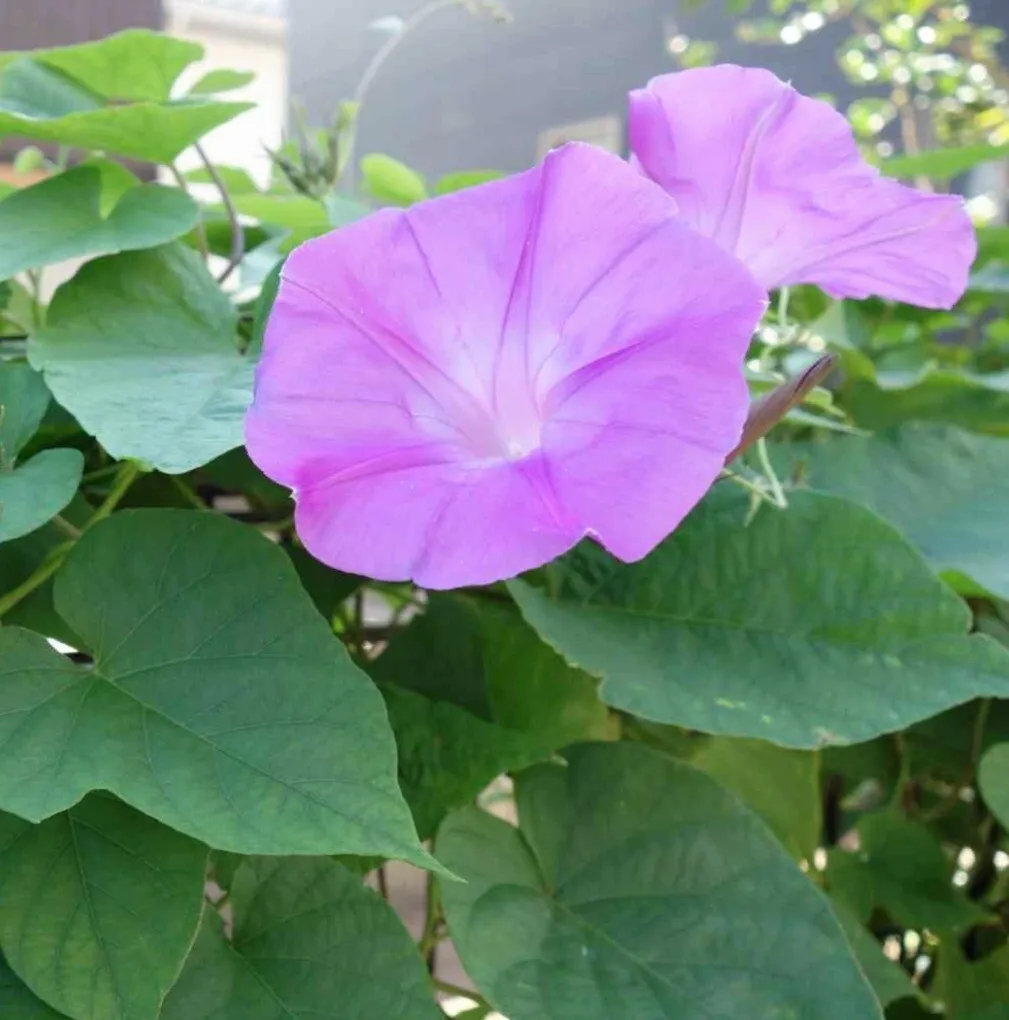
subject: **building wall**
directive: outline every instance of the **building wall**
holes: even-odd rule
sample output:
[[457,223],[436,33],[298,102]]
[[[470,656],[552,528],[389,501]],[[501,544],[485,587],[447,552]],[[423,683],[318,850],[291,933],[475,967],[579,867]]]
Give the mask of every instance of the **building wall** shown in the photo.
[[[211,69],[230,69],[252,71],[256,77],[249,85],[226,94],[221,97],[255,104],[252,109],[211,132],[203,141],[203,147],[214,162],[245,169],[264,186],[268,180],[271,166],[265,147],[276,149],[281,143],[286,118],[288,65],[286,23],[283,19],[216,8],[187,0],[165,0],[166,31],[204,46],[206,57],[185,71],[179,85],[184,88]],[[179,160],[181,167],[186,168],[199,165],[199,158],[194,151],[187,151]]]
[[[626,91],[678,66],[666,46],[680,32],[719,43],[721,60],[766,66],[808,93],[829,92],[842,106],[863,93],[846,82],[836,65],[835,49],[850,32],[845,25],[828,26],[794,46],[756,46],[739,43],[723,0],[706,0],[693,12],[680,0],[502,0],[515,16],[507,27],[457,9],[442,11],[409,37],[386,64],[370,94],[361,123],[361,151],[384,150],[431,174],[480,165],[514,171],[528,165],[541,155],[545,132],[561,138],[580,122],[610,119],[604,132],[624,137]],[[303,100],[314,121],[323,123],[339,99],[350,96],[370,56],[384,38],[367,27],[370,21],[393,12],[405,17],[425,6],[425,0],[289,0],[292,95]],[[972,0],[976,21],[1009,27],[1009,0]]]
[[[685,14],[676,0],[504,0],[515,17],[507,26],[451,8],[431,18],[404,41],[382,70],[370,94],[361,122],[361,151],[384,150],[431,174],[478,165],[516,171],[536,160],[550,139],[582,135],[581,127],[624,140],[626,92],[677,66],[666,45],[679,32],[723,42],[722,58],[769,64],[808,91],[845,89],[831,57],[838,33],[825,32],[801,48],[772,47],[748,52],[733,40],[732,24],[719,1],[711,0],[696,13]],[[344,0],[339,5],[312,0],[289,0],[292,95],[303,101],[314,120],[324,122],[340,98],[348,97],[383,37],[366,26],[391,10],[406,16],[424,6],[423,0]]]

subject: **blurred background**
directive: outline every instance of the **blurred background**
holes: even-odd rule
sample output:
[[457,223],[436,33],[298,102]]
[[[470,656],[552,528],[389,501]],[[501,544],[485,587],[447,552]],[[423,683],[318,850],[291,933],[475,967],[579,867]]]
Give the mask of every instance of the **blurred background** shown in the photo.
[[[246,169],[263,184],[270,174],[266,147],[276,149],[290,129],[292,107],[313,127],[332,123],[340,101],[366,91],[368,101],[360,117],[358,152],[385,152],[430,176],[476,166],[508,171],[523,169],[559,142],[579,138],[619,152],[625,148],[626,92],[659,73],[717,60],[767,66],[805,92],[825,94],[851,115],[857,131],[883,155],[904,148],[928,148],[973,140],[1005,142],[1009,92],[999,64],[1007,55],[1003,32],[1009,29],[1009,1],[973,0],[972,4],[927,0],[488,0],[124,0],[0,0],[0,38],[4,49],[27,49],[93,40],[126,27],[161,28],[204,45],[207,60],[189,70],[194,78],[213,67],[253,70],[255,81],[234,97],[254,101],[255,109],[211,134],[207,146],[211,159]],[[988,165],[964,183],[969,193],[987,197],[995,220],[1005,217],[1005,168]]]

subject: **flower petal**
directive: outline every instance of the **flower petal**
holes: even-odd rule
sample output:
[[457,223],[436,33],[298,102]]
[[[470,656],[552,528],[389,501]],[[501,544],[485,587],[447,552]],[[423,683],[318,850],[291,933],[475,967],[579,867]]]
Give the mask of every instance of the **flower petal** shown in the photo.
[[951,307],[963,293],[976,250],[974,229],[959,197],[924,193],[884,178],[861,157],[846,118],[824,102],[804,96],[766,70],[725,65],[660,76],[630,96],[630,139],[638,166],[675,198],[687,222],[741,259],[767,289],[802,283],[816,283],[833,296],[861,298],[874,294],[927,307]]
[[384,580],[412,579],[429,588],[447,588],[498,581],[546,562],[593,533],[618,553],[639,556],[668,533],[711,484],[736,441],[749,403],[741,369],[746,347],[765,304],[764,293],[739,263],[677,219],[669,197],[621,160],[589,146],[571,145],[553,153],[535,170],[402,210],[385,211],[302,246],[289,257],[271,318],[245,432],[250,454],[267,474],[296,491],[296,530],[312,555],[340,569]]

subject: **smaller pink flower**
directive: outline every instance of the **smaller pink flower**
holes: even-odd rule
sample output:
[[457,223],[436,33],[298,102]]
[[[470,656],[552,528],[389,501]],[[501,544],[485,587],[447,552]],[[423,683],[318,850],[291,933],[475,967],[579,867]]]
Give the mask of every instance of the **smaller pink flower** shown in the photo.
[[742,361],[767,299],[740,263],[678,220],[669,197],[622,160],[588,146],[571,144],[529,172],[402,210],[386,210],[300,247],[288,259],[270,322],[245,432],[250,455],[266,474],[295,491],[297,532],[312,555],[339,569],[383,580],[411,579],[431,589],[493,582],[543,564],[591,535],[622,560],[638,560],[673,530],[713,483],[738,438],[749,406]]
[[960,197],[926,194],[883,177],[861,158],[848,121],[827,103],[804,96],[766,70],[724,65],[660,76],[630,95],[630,138],[636,164],[677,201],[681,214],[692,226],[738,257],[767,289],[803,283],[815,283],[835,297],[865,298],[872,294],[927,307],[950,308],[964,292],[976,249],[975,233]]

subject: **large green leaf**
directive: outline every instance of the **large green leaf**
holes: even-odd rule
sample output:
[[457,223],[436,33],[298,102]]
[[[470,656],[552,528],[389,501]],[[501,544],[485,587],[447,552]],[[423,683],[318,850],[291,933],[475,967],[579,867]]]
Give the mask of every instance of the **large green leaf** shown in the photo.
[[4,959],[0,956],[0,1015],[6,1020],[65,1020],[65,1015],[58,1013],[35,996],[10,968]]
[[232,884],[234,934],[231,942],[225,941],[217,917],[209,913],[183,973],[165,1003],[162,1020],[278,1020],[297,1017],[337,1017],[341,1020],[437,1020],[441,1016],[416,946],[392,909],[354,874],[330,859],[253,859],[241,865]]
[[280,252],[285,254],[305,241],[328,232],[332,228],[323,202],[302,195],[270,194],[249,193],[233,196],[233,203],[238,211],[267,225],[279,227],[287,232],[279,248]]
[[63,510],[73,498],[79,484],[83,468],[83,457],[77,450],[67,449],[44,450],[22,464],[17,464],[17,456],[38,429],[49,403],[49,392],[42,378],[26,364],[13,362],[0,362],[0,544],[33,532]]
[[101,97],[54,69],[27,57],[9,64],[0,71],[0,136],[12,135],[90,150],[101,150],[152,162],[170,163],[186,148],[211,130],[250,108],[250,104],[203,99],[186,99],[160,103],[147,101],[123,105],[107,105]]
[[243,416],[251,398],[252,362],[238,351],[235,310],[206,269],[199,256],[179,243],[155,249],[109,256],[90,262],[57,291],[50,306],[47,326],[30,339],[29,358],[43,372],[55,397],[114,457],[137,459],[167,473],[184,473],[241,444]]
[[27,56],[36,62],[59,71],[101,96],[127,101],[161,101],[170,99],[172,87],[182,70],[204,56],[203,47],[196,43],[144,29],[128,29],[98,40],[75,45],[29,51],[11,51],[0,53],[0,70]]
[[106,795],[95,794],[35,827],[11,815],[0,815],[0,943],[10,965],[40,998],[78,1020],[155,1020],[163,999],[177,977],[196,934],[202,910],[207,848]]
[[881,944],[843,903],[833,903],[833,911],[845,932],[852,950],[875,993],[877,998],[884,1007],[905,998],[917,998],[920,994],[907,973],[897,964],[886,957]]
[[518,800],[521,831],[472,807],[448,818],[436,841],[439,857],[467,882],[442,884],[442,895],[452,937],[468,973],[495,1007],[513,1020],[736,1020],[741,1017],[814,1017],[818,1020],[870,1020],[881,1013],[826,902],[756,818],[703,773],[636,744],[583,745],[571,751],[569,767],[540,766],[519,777]]
[[585,673],[570,666],[529,627],[513,607],[451,594],[432,594],[425,613],[412,623],[369,668],[373,676],[382,682],[418,692],[435,701],[456,704],[474,715],[498,722],[504,727],[535,736],[541,745],[559,748],[578,740],[604,739],[609,733],[608,713],[597,692],[597,682]]
[[838,849],[831,851],[827,873],[827,881],[832,894],[861,921],[867,921],[875,908],[882,908],[898,924],[911,928],[943,932],[959,931],[973,924],[992,920],[992,915],[952,885],[953,866],[936,838],[920,823],[885,811],[868,815],[858,824],[859,850],[853,853]]
[[107,216],[101,210],[102,175],[97,166],[82,165],[16,192],[0,202],[0,234],[7,241],[0,253],[0,278],[12,277],[25,270],[69,260],[161,245],[183,235],[194,226],[200,216],[197,205],[184,191],[152,185],[132,188],[124,192]]
[[761,816],[775,835],[794,857],[811,861],[822,836],[822,809],[819,778],[819,759],[817,753],[783,748],[761,741],[720,737],[704,741],[691,761],[742,799]]
[[241,88],[251,83],[255,78],[255,72],[218,68],[210,71],[205,74],[187,90],[189,95],[213,94]]
[[989,809],[1004,826],[1009,826],[1009,743],[999,743],[989,748],[981,759],[978,776],[979,788]]
[[887,523],[865,509],[833,496],[796,492],[786,512],[765,507],[744,527],[745,502],[726,496],[707,499],[670,539],[639,564],[623,565],[593,547],[583,546],[559,566],[557,595],[551,597],[523,582],[512,582],[512,591],[530,623],[572,662],[603,678],[603,700],[640,716],[707,732],[756,737],[796,748],[859,741],[894,730],[980,695],[1009,696],[1009,653],[986,637],[969,637],[970,613],[962,601],[933,575],[919,555]]
[[911,425],[871,437],[846,437],[823,443],[796,444],[781,448],[782,456],[804,465],[803,474],[813,488],[841,495],[870,508],[889,520],[920,550],[938,572],[960,572],[997,595],[1009,599],[1009,544],[1005,542],[1006,523],[1009,519],[1009,440],[980,436],[949,427],[929,425]]
[[221,517],[188,510],[123,511],[84,534],[56,579],[55,606],[95,658],[91,669],[81,669],[51,650],[42,637],[11,626],[0,631],[0,807],[36,822],[68,807],[89,790],[105,788],[150,815],[215,847],[242,853],[377,853],[427,863],[396,785],[394,743],[379,693],[353,665],[302,589],[285,553],[253,530]]
[[408,206],[428,198],[428,193],[426,183],[421,175],[400,161],[383,154],[370,154],[363,157],[359,163],[364,186],[368,193],[378,201],[387,204],[399,206]]
[[935,369],[915,378],[908,386],[897,388],[882,388],[867,380],[855,380],[845,395],[845,406],[858,425],[871,430],[889,429],[909,421],[928,421],[954,424],[975,431],[999,435],[1009,435],[1009,372],[982,374]]
[[483,720],[450,703],[430,700],[420,694],[385,684],[382,690],[397,743],[400,787],[410,807],[421,839],[432,837],[448,811],[470,804],[490,782],[505,772],[523,768],[549,756],[552,747],[532,735],[514,731]]
[[1004,160],[1009,153],[1009,145],[993,146],[985,143],[965,146],[931,150],[910,154],[900,154],[882,161],[881,170],[889,176],[906,179],[924,176],[937,181],[949,181],[986,162],[998,162]]

